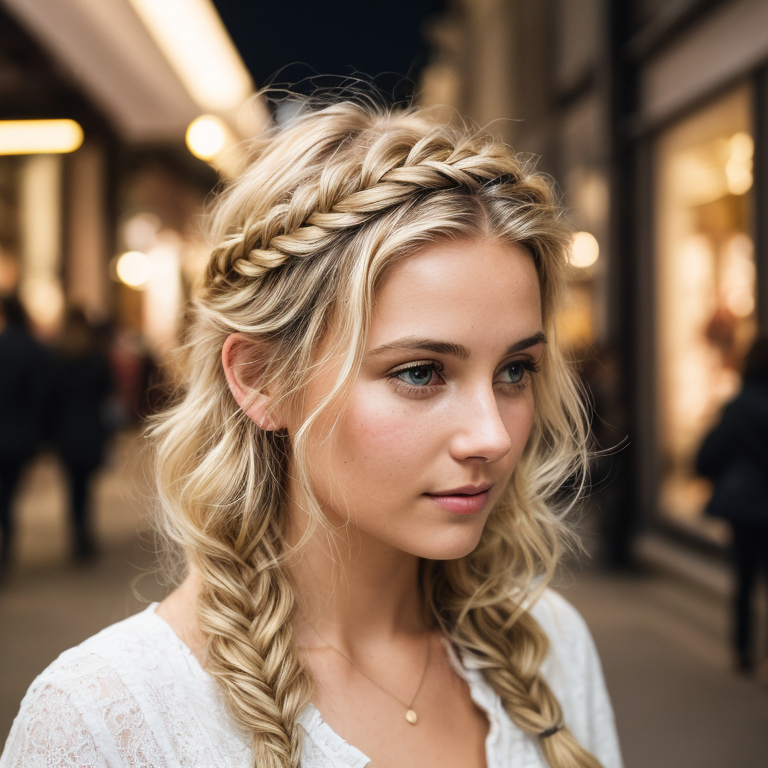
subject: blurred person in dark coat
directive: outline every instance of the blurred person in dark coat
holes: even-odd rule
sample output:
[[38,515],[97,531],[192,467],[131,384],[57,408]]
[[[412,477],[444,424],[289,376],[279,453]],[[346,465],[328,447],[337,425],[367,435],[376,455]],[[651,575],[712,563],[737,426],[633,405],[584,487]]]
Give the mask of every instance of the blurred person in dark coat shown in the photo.
[[720,422],[705,438],[697,458],[697,471],[714,481],[714,492],[707,508],[708,514],[725,519],[730,523],[733,534],[733,555],[737,581],[734,599],[734,640],[737,668],[743,672],[752,672],[756,662],[753,644],[753,601],[758,573],[763,568],[768,575],[768,338],[762,337],[756,340],[746,359],[743,388],[736,398],[726,405]]
[[53,440],[68,479],[70,511],[74,540],[73,553],[76,559],[84,560],[93,557],[96,551],[90,516],[91,486],[94,475],[103,462],[105,445],[109,434],[107,414],[107,403],[112,390],[112,377],[108,359],[97,344],[95,332],[83,311],[77,308],[71,308],[66,311],[55,353]]
[[15,296],[0,297],[0,537],[0,568],[5,568],[9,563],[14,529],[12,505],[25,467],[38,451],[43,437],[46,414],[50,361],[43,347],[30,334],[25,310]]

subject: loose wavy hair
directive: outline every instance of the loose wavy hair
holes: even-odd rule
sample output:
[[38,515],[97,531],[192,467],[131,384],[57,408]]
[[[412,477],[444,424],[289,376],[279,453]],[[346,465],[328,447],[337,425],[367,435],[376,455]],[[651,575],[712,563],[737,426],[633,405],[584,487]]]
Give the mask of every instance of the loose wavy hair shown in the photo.
[[[295,643],[292,625],[296,601],[285,567],[288,550],[283,534],[288,461],[310,502],[309,517],[322,526],[323,515],[312,494],[305,446],[320,413],[338,407],[358,373],[377,289],[388,269],[432,242],[487,237],[524,248],[534,260],[540,282],[544,328],[548,340],[534,385],[535,413],[532,434],[502,500],[493,509],[476,550],[459,560],[422,562],[420,579],[424,603],[435,622],[458,650],[475,658],[512,719],[523,730],[537,737],[551,768],[599,768],[599,762],[579,744],[562,721],[561,706],[538,670],[549,649],[547,637],[528,610],[549,581],[568,535],[563,519],[562,487],[585,471],[587,434],[579,389],[556,342],[555,314],[564,288],[570,234],[548,183],[498,140],[467,128],[448,128],[418,109],[389,110],[346,101],[304,113],[254,142],[249,168],[218,197],[209,223],[213,246],[202,289],[193,303],[178,401],[152,425],[163,531],[197,569],[203,581],[196,611],[206,639],[207,669],[220,683],[235,721],[252,735],[254,768],[297,767],[302,741],[296,719],[312,697],[312,679]],[[253,342],[252,382],[281,408],[296,407],[317,363],[321,342],[344,362],[333,390],[294,434],[260,429],[242,410],[228,388],[220,359],[223,343],[234,332]]]

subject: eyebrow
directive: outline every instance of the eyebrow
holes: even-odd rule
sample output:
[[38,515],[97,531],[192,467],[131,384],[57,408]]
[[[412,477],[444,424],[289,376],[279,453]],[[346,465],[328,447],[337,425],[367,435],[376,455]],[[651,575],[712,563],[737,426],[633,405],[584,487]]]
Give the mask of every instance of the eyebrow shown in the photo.
[[[466,361],[470,356],[469,348],[459,344],[418,337],[405,337],[382,345],[368,352],[366,357],[375,357],[390,351],[409,350],[421,350],[434,352],[440,354],[447,354]],[[511,345],[504,353],[505,357],[539,344],[548,343],[544,332],[538,332]]]

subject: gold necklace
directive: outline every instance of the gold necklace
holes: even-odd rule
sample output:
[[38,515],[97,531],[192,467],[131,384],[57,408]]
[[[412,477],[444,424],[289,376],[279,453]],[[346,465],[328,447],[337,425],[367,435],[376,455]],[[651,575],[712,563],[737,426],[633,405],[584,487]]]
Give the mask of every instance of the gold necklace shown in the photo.
[[430,659],[431,651],[431,640],[428,636],[427,654],[426,660],[420,681],[416,691],[409,704],[406,703],[380,685],[368,675],[345,654],[326,640],[314,626],[314,625],[308,622],[310,626],[322,641],[330,648],[335,651],[340,655],[361,674],[374,685],[386,694],[406,708],[405,720],[412,725],[418,724],[418,715],[412,707],[422,687],[426,674]]

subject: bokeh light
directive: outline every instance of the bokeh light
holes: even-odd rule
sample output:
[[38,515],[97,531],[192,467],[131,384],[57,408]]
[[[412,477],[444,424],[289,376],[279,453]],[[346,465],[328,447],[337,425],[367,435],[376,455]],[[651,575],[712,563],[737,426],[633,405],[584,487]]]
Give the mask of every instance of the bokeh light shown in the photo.
[[227,142],[227,129],[222,120],[212,115],[204,115],[195,119],[189,126],[186,133],[186,142],[190,152],[197,157],[206,161],[210,160],[220,153],[225,147]]
[[586,268],[591,266],[597,261],[599,254],[599,245],[597,240],[591,233],[584,231],[580,231],[575,233],[572,240],[570,258],[570,264],[578,268]]
[[728,191],[732,194],[739,195],[746,193],[751,187],[753,183],[753,165],[754,143],[752,138],[748,133],[741,131],[734,134],[729,140],[730,156],[725,167],[726,178]]
[[147,255],[139,251],[128,251],[119,257],[116,264],[116,272],[119,280],[129,287],[139,289],[145,286],[149,279],[151,274],[151,261]]

